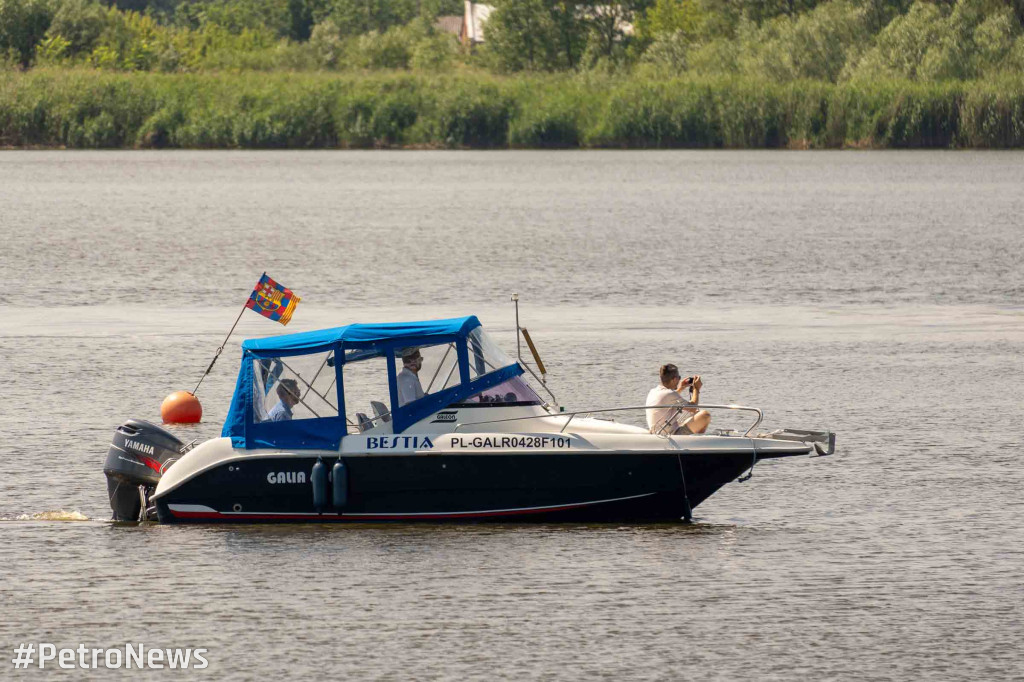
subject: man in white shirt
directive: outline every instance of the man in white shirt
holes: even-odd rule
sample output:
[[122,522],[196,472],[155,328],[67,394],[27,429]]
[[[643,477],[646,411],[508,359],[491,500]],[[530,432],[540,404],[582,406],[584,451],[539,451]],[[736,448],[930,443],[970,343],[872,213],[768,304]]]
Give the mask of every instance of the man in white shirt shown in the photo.
[[413,401],[423,398],[425,394],[420,383],[418,374],[423,364],[423,359],[418,348],[407,348],[402,352],[403,369],[396,375],[399,406],[403,406]]
[[[700,376],[681,378],[677,367],[671,363],[660,367],[660,376],[661,384],[650,391],[645,405],[659,408],[646,410],[648,426],[652,434],[681,435],[696,434],[705,432],[710,422],[710,413],[706,410],[698,410],[693,407],[682,407],[698,405],[702,381]],[[687,388],[691,389],[691,398],[688,402],[681,393]]]

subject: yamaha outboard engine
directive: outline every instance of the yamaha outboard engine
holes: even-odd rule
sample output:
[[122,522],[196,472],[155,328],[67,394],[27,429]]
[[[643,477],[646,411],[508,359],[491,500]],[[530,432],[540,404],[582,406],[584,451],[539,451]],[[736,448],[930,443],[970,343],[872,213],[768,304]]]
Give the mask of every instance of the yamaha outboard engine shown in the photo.
[[141,420],[129,420],[117,428],[103,469],[108,481],[108,492],[114,520],[135,522],[149,518],[149,497],[166,469],[189,448],[171,433],[149,422]]

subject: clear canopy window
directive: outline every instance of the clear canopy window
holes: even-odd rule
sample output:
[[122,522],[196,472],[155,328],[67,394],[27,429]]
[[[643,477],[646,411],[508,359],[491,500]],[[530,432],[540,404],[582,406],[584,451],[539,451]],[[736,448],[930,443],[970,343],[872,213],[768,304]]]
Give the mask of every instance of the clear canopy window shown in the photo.
[[253,359],[253,418],[255,423],[338,417],[336,383],[332,359],[334,354],[328,352],[299,356]]
[[429,395],[434,394],[461,384],[461,378],[458,366],[458,354],[455,341],[443,344],[401,348],[396,351],[397,390],[399,406],[403,406]]
[[542,400],[522,377],[516,376],[502,383],[460,401],[455,405],[466,406],[513,406],[536,405],[542,404]]
[[516,363],[484,331],[481,327],[477,327],[467,335],[467,347],[470,373],[469,380],[474,380],[484,375]]
[[346,418],[351,432],[359,432],[368,430],[391,420],[390,407],[390,396],[388,382],[387,357],[381,355],[375,356],[357,352],[347,352],[343,373]]

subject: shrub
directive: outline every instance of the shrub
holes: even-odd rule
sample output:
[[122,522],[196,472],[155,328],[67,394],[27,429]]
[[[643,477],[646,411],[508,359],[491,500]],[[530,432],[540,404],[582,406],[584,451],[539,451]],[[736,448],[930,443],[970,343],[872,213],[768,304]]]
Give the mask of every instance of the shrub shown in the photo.
[[976,84],[969,88],[963,97],[959,143],[972,147],[1015,148],[1024,147],[1024,81],[1018,76],[1014,78],[1003,78],[997,81]]
[[651,44],[642,57],[642,61],[660,68],[670,73],[679,74],[687,70],[689,63],[689,54],[693,46],[693,40],[684,31],[680,30],[675,32],[661,35]]
[[413,48],[410,61],[410,66],[417,70],[435,72],[445,71],[450,69],[458,53],[458,43],[453,35],[439,33],[429,35],[418,41]]
[[438,94],[429,129],[431,139],[448,147],[505,147],[508,142],[508,131],[512,104],[495,85],[470,81],[448,80],[441,88]]
[[581,146],[584,138],[584,121],[590,108],[584,87],[540,87],[535,83],[529,82],[515,93],[516,107],[509,126],[509,143],[511,147],[532,148],[571,148]]
[[328,19],[315,25],[312,31],[309,44],[317,64],[321,67],[332,69],[337,68],[344,59],[344,55],[348,47],[337,24],[332,19]]
[[348,64],[359,68],[370,69],[408,69],[412,54],[412,44],[406,32],[400,29],[391,29],[383,33],[372,31],[360,36],[350,47],[348,54]]
[[652,81],[628,82],[611,90],[607,97],[606,104],[597,124],[593,140],[598,146],[616,146],[636,148],[718,147],[724,144],[713,88],[702,83],[674,80],[661,83]]

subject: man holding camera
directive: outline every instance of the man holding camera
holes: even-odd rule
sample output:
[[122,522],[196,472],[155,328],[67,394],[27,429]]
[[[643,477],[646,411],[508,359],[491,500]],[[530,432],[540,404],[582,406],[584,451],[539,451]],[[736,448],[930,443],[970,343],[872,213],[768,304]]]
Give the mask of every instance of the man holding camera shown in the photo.
[[[656,409],[646,409],[649,428],[652,434],[671,435],[687,435],[704,433],[710,422],[710,413],[706,410],[699,410],[694,407],[699,403],[699,396],[702,383],[700,376],[681,378],[677,367],[673,364],[665,364],[660,369],[660,385],[650,391],[645,405]],[[686,400],[682,394],[685,389],[690,389],[690,401]]]

